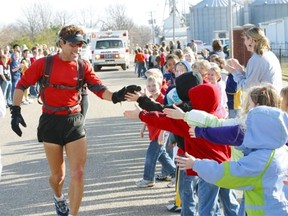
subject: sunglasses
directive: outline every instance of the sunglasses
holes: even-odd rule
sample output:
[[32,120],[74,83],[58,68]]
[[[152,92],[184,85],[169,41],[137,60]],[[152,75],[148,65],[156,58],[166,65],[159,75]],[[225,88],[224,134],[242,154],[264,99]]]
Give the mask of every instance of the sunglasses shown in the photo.
[[77,47],[82,48],[84,44],[83,42],[77,42],[73,43],[69,42],[66,41],[70,47],[75,48]]

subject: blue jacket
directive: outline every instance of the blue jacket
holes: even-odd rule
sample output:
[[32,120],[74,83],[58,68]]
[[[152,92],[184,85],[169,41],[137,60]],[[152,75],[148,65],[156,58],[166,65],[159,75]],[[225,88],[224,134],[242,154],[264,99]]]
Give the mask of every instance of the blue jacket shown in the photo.
[[280,216],[288,215],[288,186],[283,183],[288,173],[288,151],[285,145],[288,139],[288,114],[276,108],[264,106],[259,106],[249,111],[246,122],[246,129],[242,146],[251,151],[239,160],[235,161],[224,162],[220,164],[212,160],[201,160],[197,159],[194,164],[193,168],[201,178],[208,182],[224,188],[236,188],[244,190],[245,202],[245,210],[248,216],[270,216],[275,215]]

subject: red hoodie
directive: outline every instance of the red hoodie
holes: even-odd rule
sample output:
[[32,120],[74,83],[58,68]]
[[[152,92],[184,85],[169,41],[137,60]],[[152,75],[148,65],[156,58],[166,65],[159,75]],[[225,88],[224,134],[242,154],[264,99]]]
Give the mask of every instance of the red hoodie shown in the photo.
[[[201,138],[190,138],[189,131],[189,125],[182,120],[177,120],[169,118],[164,114],[159,112],[150,112],[142,111],[139,116],[140,120],[146,123],[154,126],[171,132],[184,138],[185,147],[185,151],[191,155],[197,158],[204,159],[212,159],[217,161],[220,163],[224,161],[230,160],[231,156],[231,150],[230,146],[224,145],[218,145]],[[218,105],[219,97],[219,93],[218,89],[214,86],[210,84],[201,84],[189,90],[189,97],[191,102],[194,109],[203,110],[214,115]],[[197,173],[192,170],[187,170],[187,175],[197,175]]]

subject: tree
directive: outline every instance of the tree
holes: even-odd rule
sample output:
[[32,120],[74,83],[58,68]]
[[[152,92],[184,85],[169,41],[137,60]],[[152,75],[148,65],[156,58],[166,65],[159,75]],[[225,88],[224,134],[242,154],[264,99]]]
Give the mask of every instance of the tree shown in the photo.
[[69,12],[62,10],[64,11],[57,11],[55,14],[54,19],[53,26],[64,26],[68,24],[73,22],[73,17],[74,17],[73,13]]
[[143,46],[151,42],[151,29],[147,26],[138,26],[133,22],[132,18],[127,17],[126,6],[122,4],[113,4],[106,8],[106,18],[99,21],[102,23],[101,30],[105,31],[106,30],[128,30],[129,34],[130,44],[130,49],[134,49],[136,45]]
[[6,45],[12,45],[16,43],[17,39],[22,37],[21,29],[17,26],[13,24],[14,25],[11,25],[3,26],[0,31],[0,38],[1,38],[0,42],[0,46],[2,47]]
[[31,39],[32,40],[34,40],[37,33],[44,31],[50,27],[50,24],[52,20],[52,9],[51,4],[50,6],[48,2],[35,2],[31,5],[27,6],[23,10],[23,17],[19,20],[18,21],[23,31],[27,33]]
[[130,30],[134,25],[134,23],[132,19],[126,16],[126,6],[122,4],[115,4],[112,6],[107,7],[105,11],[106,11],[107,16],[105,18],[105,22],[104,20],[100,20],[100,21],[102,24],[101,29],[104,30],[126,30],[124,29]]
[[97,13],[95,11],[97,10],[91,5],[86,8],[81,9],[78,14],[79,18],[79,24],[88,28],[97,28],[97,27],[99,24],[99,20],[96,16]]
[[153,41],[152,40],[151,28],[147,26],[134,26],[130,31],[130,43],[133,49],[137,46],[136,45],[143,47],[147,44],[149,44]]

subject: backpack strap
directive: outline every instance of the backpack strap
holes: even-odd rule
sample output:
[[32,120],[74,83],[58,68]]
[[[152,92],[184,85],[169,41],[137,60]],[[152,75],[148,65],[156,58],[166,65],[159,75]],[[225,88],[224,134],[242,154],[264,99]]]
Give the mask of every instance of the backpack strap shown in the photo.
[[52,71],[53,61],[54,60],[53,55],[50,55],[45,58],[44,69],[43,79],[42,83],[44,86],[44,88],[47,84],[48,86],[50,82],[50,76]]
[[84,83],[84,66],[85,64],[83,60],[79,58],[77,61],[77,68],[78,80],[77,89],[79,90],[83,87]]
[[43,103],[40,98],[41,96],[41,92],[43,92],[44,88],[48,86],[50,82],[50,75],[52,71],[53,61],[53,55],[47,55],[49,56],[45,57],[44,68],[43,75],[41,79],[38,81],[40,89],[37,101],[41,106]]

